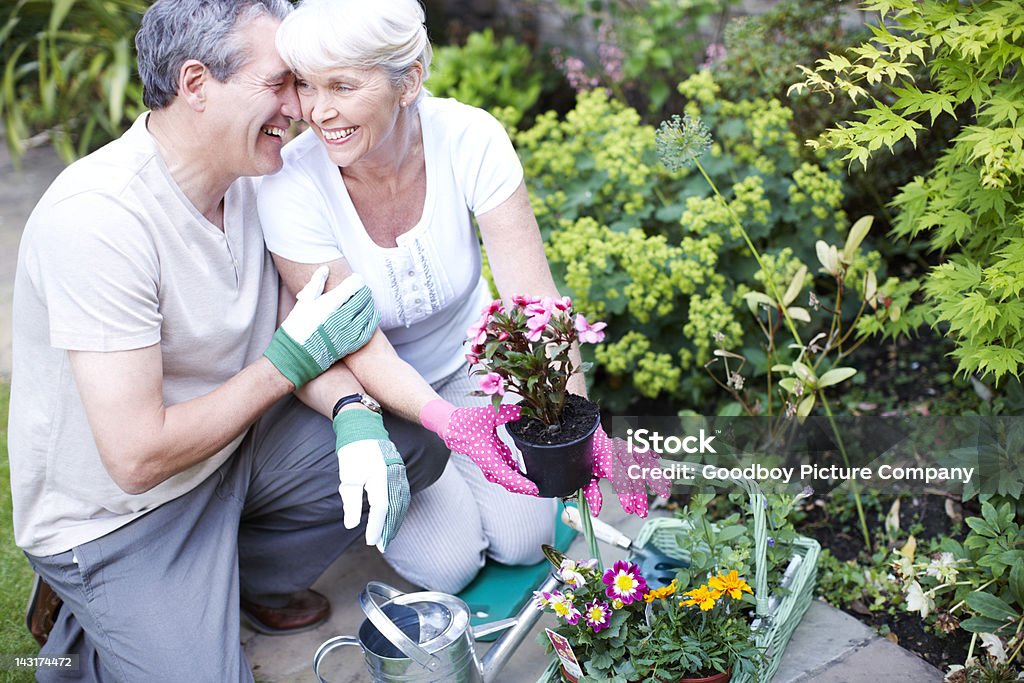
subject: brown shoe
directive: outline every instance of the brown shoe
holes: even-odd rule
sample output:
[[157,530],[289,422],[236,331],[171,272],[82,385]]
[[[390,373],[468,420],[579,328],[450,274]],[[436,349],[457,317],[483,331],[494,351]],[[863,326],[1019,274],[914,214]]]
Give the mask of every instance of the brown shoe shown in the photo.
[[62,600],[40,576],[36,575],[31,595],[26,612],[26,625],[32,636],[41,647],[45,644],[54,625],[56,617],[62,604]]
[[280,635],[301,632],[315,628],[327,620],[330,615],[330,604],[326,597],[315,591],[308,589],[292,594],[286,606],[275,608],[259,605],[242,598],[240,602],[241,613],[257,632],[270,635]]

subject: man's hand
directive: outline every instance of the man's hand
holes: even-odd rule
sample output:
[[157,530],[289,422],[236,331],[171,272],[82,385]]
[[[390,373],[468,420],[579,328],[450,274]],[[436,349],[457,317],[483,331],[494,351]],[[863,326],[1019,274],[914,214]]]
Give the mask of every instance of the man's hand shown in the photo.
[[423,426],[438,434],[451,450],[467,455],[481,470],[487,480],[497,484],[514,493],[538,496],[538,486],[521,474],[509,448],[497,437],[496,430],[499,425],[519,419],[520,411],[518,406],[501,406],[497,412],[490,406],[458,408],[440,398],[426,404],[421,411],[420,420]]
[[297,388],[320,374],[341,358],[361,348],[371,337],[379,321],[379,315],[374,306],[371,293],[359,275],[351,275],[331,291],[324,293],[323,289],[329,273],[328,267],[324,266],[317,270],[296,297],[297,303],[278,329],[264,355]]
[[343,502],[345,528],[353,529],[361,522],[364,490],[369,506],[365,537],[367,545],[376,545],[382,553],[398,532],[410,502],[410,492],[405,465],[385,429],[380,415],[362,408],[354,408],[340,411],[333,421],[339,466],[339,493]]

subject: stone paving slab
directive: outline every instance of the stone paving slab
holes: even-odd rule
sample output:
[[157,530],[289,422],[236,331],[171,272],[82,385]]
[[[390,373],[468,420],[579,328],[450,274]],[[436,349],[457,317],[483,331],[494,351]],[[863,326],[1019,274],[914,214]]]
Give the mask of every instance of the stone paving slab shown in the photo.
[[942,683],[944,674],[915,655],[883,638],[875,638],[871,642],[840,659],[832,661],[822,668],[808,672],[802,677],[794,680],[800,683],[863,683],[867,681],[902,683]]

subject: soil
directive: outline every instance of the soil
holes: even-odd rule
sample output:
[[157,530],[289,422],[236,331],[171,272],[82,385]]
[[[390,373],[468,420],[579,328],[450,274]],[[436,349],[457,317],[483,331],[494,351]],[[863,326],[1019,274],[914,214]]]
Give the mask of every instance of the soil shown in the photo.
[[553,429],[534,418],[521,419],[507,425],[507,429],[518,438],[533,443],[547,445],[554,445],[568,443],[585,436],[593,429],[595,417],[599,414],[599,405],[577,395],[569,394],[561,418],[561,422]]
[[[970,634],[960,629],[948,634],[939,634],[927,628],[918,614],[898,608],[870,610],[865,600],[856,599],[847,604],[838,604],[831,598],[830,603],[873,628],[889,640],[914,653],[942,671],[952,664],[961,664],[965,661],[971,638]],[[946,536],[962,541],[968,530],[954,518],[977,514],[977,510],[963,510],[956,499],[950,506],[947,495],[901,496],[899,528],[913,533],[918,542],[918,548],[923,547],[929,539]],[[861,564],[872,564],[864,555],[864,541],[855,514],[842,520],[830,518],[825,511],[831,507],[812,503],[806,507],[807,517],[796,525],[798,532],[814,538],[835,557],[842,561],[856,560]],[[887,497],[871,501],[873,510],[866,510],[868,526],[873,539],[885,538],[883,519],[895,498]],[[889,544],[891,550],[902,545],[906,539],[905,532],[898,541]]]

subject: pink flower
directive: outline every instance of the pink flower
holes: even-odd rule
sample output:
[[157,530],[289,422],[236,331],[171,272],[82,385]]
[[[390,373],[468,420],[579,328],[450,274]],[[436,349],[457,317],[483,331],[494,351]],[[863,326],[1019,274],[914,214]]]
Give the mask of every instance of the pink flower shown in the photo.
[[645,579],[640,573],[638,565],[620,560],[615,562],[612,568],[607,570],[602,577],[602,581],[607,585],[606,594],[609,598],[621,600],[625,605],[641,599],[648,589]]
[[498,300],[494,300],[486,307],[482,311],[482,315],[485,320],[488,319],[496,313],[503,311],[503,306],[502,302],[499,298]]
[[543,301],[533,303],[525,307],[525,311],[527,315],[527,326],[529,330],[527,337],[528,340],[534,342],[539,340],[542,334],[544,329],[548,324],[552,316],[553,310],[552,300],[546,297]]
[[486,317],[467,328],[466,333],[468,339],[474,346],[481,345],[485,342],[487,334],[486,331],[487,319]]
[[586,622],[591,626],[592,630],[596,633],[608,627],[610,622],[611,612],[609,605],[605,602],[594,599],[593,601],[585,605],[584,617]]
[[521,307],[526,307],[532,304],[537,303],[541,300],[539,298],[527,295],[514,295],[512,298],[513,303]]
[[539,341],[547,325],[547,321],[540,318],[532,318],[527,321],[529,331],[526,336],[530,342],[535,342]]
[[569,311],[572,307],[572,302],[571,298],[567,296],[564,296],[559,299],[552,300],[552,304],[554,308],[560,311]]
[[526,306],[524,310],[528,318],[541,317],[545,319],[545,324],[550,318],[553,312],[553,302],[549,297],[545,297],[543,300],[537,301]]
[[488,395],[492,395],[496,394],[501,395],[505,395],[505,381],[503,377],[497,373],[493,372],[488,372],[480,381],[480,386],[484,393]]
[[466,353],[465,357],[467,361],[470,365],[474,365],[480,362],[480,359],[478,355],[471,353]]
[[577,314],[575,321],[575,326],[581,343],[588,343],[595,344],[603,341],[605,336],[604,329],[607,325],[605,322],[599,322],[592,324],[588,323],[583,314]]

